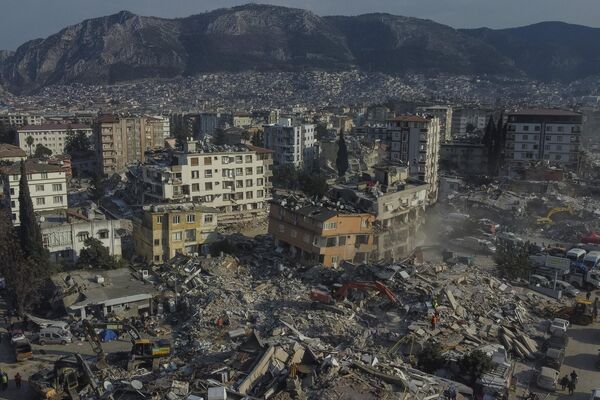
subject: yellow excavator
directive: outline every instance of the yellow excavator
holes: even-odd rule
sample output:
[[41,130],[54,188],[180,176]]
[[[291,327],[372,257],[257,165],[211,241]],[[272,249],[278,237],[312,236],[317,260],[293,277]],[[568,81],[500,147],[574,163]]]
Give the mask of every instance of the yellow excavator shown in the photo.
[[536,221],[537,225],[549,225],[554,223],[554,222],[551,217],[555,215],[555,214],[562,213],[567,212],[565,213],[573,214],[573,211],[570,205],[566,207],[557,207],[553,208],[548,212],[546,216],[538,217]]

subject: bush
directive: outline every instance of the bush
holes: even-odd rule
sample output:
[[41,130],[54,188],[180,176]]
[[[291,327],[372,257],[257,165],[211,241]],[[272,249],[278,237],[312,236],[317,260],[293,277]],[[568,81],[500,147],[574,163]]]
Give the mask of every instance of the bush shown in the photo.
[[492,369],[492,361],[490,357],[480,350],[476,350],[464,356],[458,361],[458,365],[461,371],[462,376],[469,377],[470,381],[473,383],[485,373]]

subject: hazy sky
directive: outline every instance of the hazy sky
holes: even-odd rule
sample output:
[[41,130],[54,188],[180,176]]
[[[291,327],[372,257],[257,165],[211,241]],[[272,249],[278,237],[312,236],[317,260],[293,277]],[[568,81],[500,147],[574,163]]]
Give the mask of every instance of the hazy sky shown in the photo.
[[[548,20],[556,20],[592,26],[600,27],[600,0],[264,0],[259,2],[309,9],[320,15],[352,15],[373,12],[382,12],[431,19],[457,28],[486,26],[496,28],[518,26]],[[143,15],[170,17],[181,17],[223,7],[227,7],[250,2],[231,0],[0,0],[0,49],[14,49],[27,40],[50,35],[68,25],[77,23],[84,19],[111,14],[124,9]]]

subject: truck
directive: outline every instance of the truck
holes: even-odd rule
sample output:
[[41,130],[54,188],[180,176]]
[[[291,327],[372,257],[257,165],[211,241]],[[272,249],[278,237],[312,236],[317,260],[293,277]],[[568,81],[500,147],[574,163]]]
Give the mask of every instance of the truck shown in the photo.
[[14,340],[12,343],[16,361],[18,362],[23,361],[29,359],[33,357],[31,344],[29,342],[26,338],[21,338],[17,340]]
[[474,237],[467,237],[463,238],[451,239],[451,244],[459,247],[477,252],[489,254],[496,254],[496,247],[491,241]]
[[597,270],[588,270],[582,263],[581,265],[573,265],[569,274],[565,276],[564,280],[578,288],[587,289],[600,289],[600,272]]

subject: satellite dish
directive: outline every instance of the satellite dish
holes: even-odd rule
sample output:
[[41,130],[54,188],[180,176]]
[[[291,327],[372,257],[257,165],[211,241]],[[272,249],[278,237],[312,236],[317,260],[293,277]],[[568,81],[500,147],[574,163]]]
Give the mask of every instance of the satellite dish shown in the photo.
[[109,381],[104,381],[103,384],[104,389],[109,392],[112,392],[114,388],[114,385]]
[[143,386],[142,382],[141,382],[138,380],[133,380],[131,381],[131,385],[134,389],[139,390],[141,390]]

